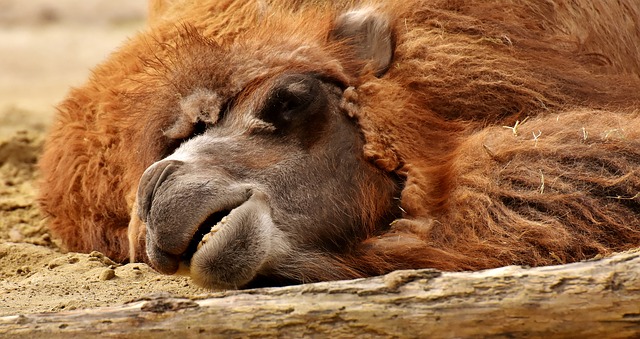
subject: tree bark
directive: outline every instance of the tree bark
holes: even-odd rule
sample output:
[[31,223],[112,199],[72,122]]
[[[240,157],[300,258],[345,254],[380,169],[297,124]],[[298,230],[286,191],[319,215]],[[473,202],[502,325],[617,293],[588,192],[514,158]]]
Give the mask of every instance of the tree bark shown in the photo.
[[417,338],[476,337],[555,337],[630,338],[640,336],[640,249],[602,259],[559,266],[533,268],[507,267],[478,272],[452,273],[424,270],[396,271],[385,276],[347,281],[329,282],[277,288],[216,292],[202,299],[183,299],[160,295],[120,306],[54,313],[0,317],[0,335],[21,335],[31,337],[56,338],[110,336],[131,338],[195,336],[202,335],[232,337],[291,337],[316,336],[337,338],[346,337],[413,337]]

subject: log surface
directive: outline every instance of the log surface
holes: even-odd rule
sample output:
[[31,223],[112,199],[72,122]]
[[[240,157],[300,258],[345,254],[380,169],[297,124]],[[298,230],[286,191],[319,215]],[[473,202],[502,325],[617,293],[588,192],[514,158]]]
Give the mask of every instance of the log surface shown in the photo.
[[218,292],[201,299],[185,299],[159,295],[120,306],[63,312],[0,317],[0,336],[20,335],[36,338],[58,338],[103,336],[137,338],[214,336],[233,337],[273,337],[330,336],[334,338],[359,337],[445,338],[454,337],[540,337],[551,338],[581,337],[640,338],[640,251],[636,250],[601,259],[559,266],[524,268],[513,266],[478,272],[450,273],[427,270],[397,271],[381,277],[276,288]]

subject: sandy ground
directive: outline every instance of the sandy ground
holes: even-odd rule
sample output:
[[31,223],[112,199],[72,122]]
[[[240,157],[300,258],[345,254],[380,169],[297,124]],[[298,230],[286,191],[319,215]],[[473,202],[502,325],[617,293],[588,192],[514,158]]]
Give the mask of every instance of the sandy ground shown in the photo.
[[54,105],[62,99],[70,87],[81,85],[90,73],[90,68],[107,57],[109,53],[128,37],[144,27],[146,0],[0,0],[0,316],[16,314],[46,312],[120,304],[152,294],[166,292],[181,296],[192,296],[207,293],[184,278],[159,275],[144,264],[117,265],[101,254],[63,253],[49,234],[35,201],[38,175],[36,164],[47,128],[54,116]]

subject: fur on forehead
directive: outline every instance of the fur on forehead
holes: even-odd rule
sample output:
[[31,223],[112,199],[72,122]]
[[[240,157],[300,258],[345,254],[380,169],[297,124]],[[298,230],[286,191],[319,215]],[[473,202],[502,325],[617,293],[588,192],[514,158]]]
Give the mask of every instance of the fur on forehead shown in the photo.
[[169,62],[165,62],[160,65],[164,70],[158,70],[159,75],[164,74],[165,85],[182,97],[190,95],[194,88],[208,88],[223,98],[236,94],[249,83],[257,79],[264,78],[279,74],[298,72],[303,73],[315,73],[347,83],[349,80],[338,58],[333,52],[323,47],[324,41],[297,36],[290,36],[286,38],[277,38],[268,36],[256,37],[247,32],[246,36],[239,37],[233,44],[223,46],[192,28],[186,28],[184,34],[189,36],[172,49],[169,56]]
[[[370,63],[378,76],[389,64],[392,52],[391,23],[385,13],[387,9],[369,5],[364,7],[327,10],[316,6],[303,7],[295,10],[267,7],[267,15],[261,15],[232,32],[226,31],[225,35],[208,34],[207,29],[197,27],[186,21],[178,31],[179,38],[175,39],[172,48],[163,43],[162,53],[168,56],[157,55],[157,60],[168,60],[157,66],[163,67],[167,82],[181,95],[186,95],[194,88],[200,87],[212,89],[223,97],[231,93],[236,93],[254,79],[287,72],[311,72],[331,78],[349,85],[356,85],[366,64]],[[309,18],[301,20],[300,16]]]

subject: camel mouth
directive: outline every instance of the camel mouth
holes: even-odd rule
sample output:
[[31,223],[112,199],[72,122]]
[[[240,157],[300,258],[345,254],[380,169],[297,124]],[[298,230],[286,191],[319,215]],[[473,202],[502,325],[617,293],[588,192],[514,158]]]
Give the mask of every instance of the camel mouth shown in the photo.
[[242,205],[240,204],[233,208],[228,208],[217,211],[211,214],[199,225],[186,250],[182,256],[182,261],[188,263],[196,252],[205,244],[230,220],[229,216],[233,210]]
[[[252,190],[248,199],[228,212],[224,209],[214,213],[204,222],[200,234],[204,233],[202,239],[194,237],[195,249],[189,262],[188,270],[182,271],[188,274],[198,285],[211,288],[238,288],[248,284],[261,274],[269,275],[272,268],[281,260],[280,254],[287,245],[283,240],[285,236],[275,224],[271,214],[271,209],[267,195],[260,191]],[[186,268],[186,262],[182,262],[182,267]]]

